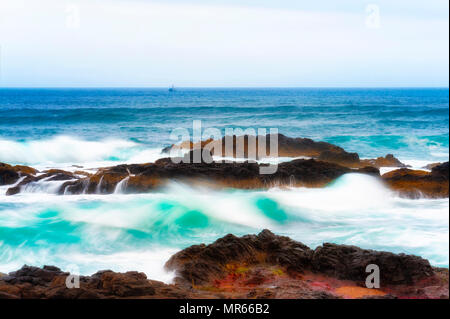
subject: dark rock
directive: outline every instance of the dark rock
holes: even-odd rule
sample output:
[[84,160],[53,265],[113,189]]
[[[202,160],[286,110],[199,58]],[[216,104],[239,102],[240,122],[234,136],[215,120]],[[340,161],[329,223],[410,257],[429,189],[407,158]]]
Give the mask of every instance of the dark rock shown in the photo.
[[379,157],[375,159],[361,160],[361,164],[373,166],[378,168],[383,167],[397,167],[404,168],[408,167],[408,166],[399,161],[397,158],[395,158],[393,154],[388,154],[384,157]]
[[258,235],[247,235],[240,238],[230,234],[220,239],[209,245],[194,245],[172,256],[165,265],[168,270],[176,270],[177,274],[177,280],[189,284],[203,284],[222,275],[227,264],[237,262],[251,264],[263,263],[276,264],[280,265],[291,271],[303,271],[307,265],[312,252],[308,247],[289,238],[275,235],[268,230],[264,230]]
[[35,267],[27,266],[0,278],[0,298],[100,299],[109,298],[259,298],[332,299],[346,297],[339,289],[344,287],[346,291],[363,287],[367,274],[365,270],[368,264],[377,264],[380,269],[382,291],[372,294],[368,291],[362,298],[433,298],[448,297],[448,269],[438,268],[431,268],[428,262],[420,257],[367,250],[352,246],[324,244],[313,251],[306,246],[287,237],[275,235],[266,229],[259,234],[237,237],[231,234],[219,239],[210,245],[193,245],[173,255],[166,264],[167,269],[176,271],[176,284],[169,285],[156,281],[147,279],[145,274],[134,271],[119,273],[108,270],[100,271],[91,276],[80,276],[80,287],[70,289],[65,286],[68,274],[53,266]]
[[432,170],[431,175],[436,178],[439,178],[443,180],[449,180],[449,162],[445,162],[445,163],[440,164],[433,167]]
[[6,185],[13,184],[18,180],[20,176],[18,172],[11,166],[7,164],[3,163],[0,163],[0,186],[2,185]]
[[412,284],[421,279],[429,277],[433,275],[433,271],[428,261],[416,256],[400,254],[395,254],[388,252],[382,252],[370,250],[366,250],[353,246],[339,245],[326,243],[315,249],[311,262],[312,269],[317,272],[327,274],[334,277],[356,281],[363,282],[368,275],[365,268],[370,264],[374,264],[378,266],[380,270],[380,279],[383,284]]
[[325,151],[324,151],[319,155],[318,160],[334,163],[337,163],[343,165],[354,166],[359,164],[359,157],[357,153],[348,153],[343,151],[341,152],[327,151],[329,150]]
[[301,243],[294,241],[287,237],[278,236],[267,230],[263,230],[259,235],[248,235],[239,237],[229,234],[209,245],[195,245],[185,249],[172,256],[166,264],[167,269],[176,271],[178,282],[186,284],[205,284],[216,278],[223,276],[226,265],[231,263],[260,264],[276,265],[284,267],[288,273],[302,273],[309,270],[341,279],[351,280],[364,283],[367,276],[366,267],[370,264],[379,265],[382,284],[411,285],[419,280],[433,276],[433,270],[428,261],[416,256],[366,250],[353,246],[326,244],[317,248],[314,251]]

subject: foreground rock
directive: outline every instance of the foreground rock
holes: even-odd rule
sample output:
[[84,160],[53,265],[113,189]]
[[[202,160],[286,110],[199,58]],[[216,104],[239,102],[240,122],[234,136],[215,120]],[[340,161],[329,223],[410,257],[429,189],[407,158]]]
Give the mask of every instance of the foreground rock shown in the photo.
[[383,180],[387,183],[389,187],[397,191],[402,195],[411,198],[419,198],[423,197],[436,198],[440,198],[449,197],[449,162],[433,166],[431,172],[407,169],[406,168],[392,171],[387,173],[382,176]]
[[28,266],[24,265],[20,270],[13,272],[6,276],[0,278],[0,298],[17,299],[17,298],[36,299],[93,299],[116,298],[186,298],[190,295],[188,291],[183,291],[172,285],[167,285],[158,281],[148,280],[145,274],[132,271],[125,273],[117,273],[110,271],[100,271],[91,276],[80,276],[80,287],[69,289],[66,285],[66,280],[69,273],[62,272],[59,268],[52,266],[45,266],[41,268]]
[[[66,288],[66,279],[69,274],[55,267],[47,266],[41,268],[26,266],[19,270],[0,277],[0,298],[184,298],[292,298],[315,299],[354,298],[448,298],[448,269],[432,268],[427,260],[414,256],[367,250],[352,246],[325,244],[313,250],[306,246],[287,237],[276,235],[265,229],[258,235],[250,235],[239,237],[228,235],[209,245],[195,245],[178,252],[167,261],[166,268],[175,272],[174,285],[147,279],[145,274],[136,272],[118,273],[110,271],[101,271],[91,276],[81,276],[80,281],[80,288]],[[366,268],[368,264],[375,264],[380,268],[380,289],[370,289],[365,286]]]
[[[347,152],[342,148],[333,144],[321,141],[317,142],[307,138],[294,138],[288,137],[282,134],[269,134],[265,136],[254,136],[250,135],[234,136],[228,136],[218,140],[214,140],[210,139],[196,143],[193,143],[189,141],[167,147],[163,149],[163,153],[169,153],[172,151],[207,148],[211,151],[213,156],[260,159],[267,157],[306,157],[337,164],[347,167],[356,168],[371,166],[378,168],[383,167],[407,167],[391,154],[376,159],[360,160],[358,153]],[[259,141],[265,142],[265,154],[258,154]],[[272,138],[278,142],[278,150],[271,149],[270,140]]]

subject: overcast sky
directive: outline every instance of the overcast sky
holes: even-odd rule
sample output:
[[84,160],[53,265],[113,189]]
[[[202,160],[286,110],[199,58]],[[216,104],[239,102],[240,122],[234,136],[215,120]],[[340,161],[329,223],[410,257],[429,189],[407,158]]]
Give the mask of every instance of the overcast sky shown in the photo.
[[188,1],[102,0],[0,0],[0,86],[33,87],[150,87],[154,86],[221,87],[226,86],[263,87],[328,87],[448,86],[449,33],[448,0],[397,1],[324,0],[320,1],[280,0],[192,0]]

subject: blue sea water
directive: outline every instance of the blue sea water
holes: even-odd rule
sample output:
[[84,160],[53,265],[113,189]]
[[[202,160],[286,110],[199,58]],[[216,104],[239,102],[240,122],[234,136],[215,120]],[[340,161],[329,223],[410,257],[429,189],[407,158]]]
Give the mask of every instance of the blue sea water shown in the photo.
[[[116,148],[111,148],[111,154],[103,153],[97,160],[115,159],[126,160],[124,152],[133,155],[138,150],[166,146],[173,143],[169,136],[173,129],[181,127],[191,129],[193,120],[201,120],[204,128],[208,127],[277,128],[280,133],[293,137],[307,137],[336,144],[350,151],[359,153],[361,157],[372,157],[392,153],[401,159],[418,159],[428,161],[439,161],[448,159],[449,140],[449,90],[436,88],[428,89],[196,89],[180,88],[171,93],[166,89],[0,89],[0,151],[7,152],[6,142],[29,143],[33,141],[45,141],[61,135],[74,137],[88,141],[100,141],[114,138],[135,143],[129,150],[125,147],[120,153]],[[18,158],[19,162],[33,162],[33,158]],[[0,152],[0,161],[9,159],[4,157]]]
[[[399,198],[373,177],[348,173],[324,189],[273,189],[266,191],[216,190],[200,189],[177,183],[169,184],[167,188],[146,194],[132,195],[123,194],[58,196],[53,193],[59,182],[35,184],[16,196],[4,196],[7,186],[0,186],[0,272],[12,271],[26,264],[36,265],[53,264],[67,270],[77,270],[85,275],[107,268],[119,271],[135,270],[144,271],[151,278],[169,281],[172,275],[163,271],[163,264],[174,252],[189,245],[212,241],[228,233],[239,235],[258,232],[264,228],[289,236],[312,247],[328,242],[356,245],[360,247],[419,255],[429,259],[433,265],[449,267],[449,200],[413,199]],[[433,162],[448,160],[449,142],[449,89],[196,89],[180,88],[173,92],[163,89],[0,89],[0,162],[32,165],[40,168],[82,166],[89,168],[108,163],[149,162],[161,156],[161,148],[175,142],[170,139],[171,130],[179,127],[191,129],[193,120],[201,120],[203,127],[277,128],[280,133],[293,137],[307,137],[336,144],[363,157],[374,157],[392,153],[403,161],[417,167]]]

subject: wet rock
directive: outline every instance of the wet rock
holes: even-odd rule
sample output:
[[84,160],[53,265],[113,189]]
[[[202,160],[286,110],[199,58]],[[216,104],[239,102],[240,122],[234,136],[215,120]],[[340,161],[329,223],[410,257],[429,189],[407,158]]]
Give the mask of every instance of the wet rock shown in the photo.
[[[0,278],[0,298],[62,298],[66,299],[139,298],[282,298],[323,299],[346,298],[448,298],[448,269],[431,267],[427,261],[417,256],[367,250],[352,246],[325,244],[313,250],[302,244],[287,237],[278,236],[267,230],[263,230],[260,234],[237,237],[231,234],[217,240],[209,245],[193,245],[173,255],[166,264],[167,268],[176,272],[175,285],[147,279],[145,274],[134,271],[119,273],[108,270],[100,271],[91,276],[80,276],[80,287],[69,289],[65,284],[68,274],[53,266],[35,267],[27,266]],[[364,269],[368,264],[376,264],[380,267],[381,290],[363,288],[367,274]]]
[[34,175],[38,173],[38,170],[35,169],[31,167],[20,165],[12,166],[8,164],[4,163],[0,163],[0,186],[3,185],[8,185],[13,184],[17,182],[21,176],[29,176]]
[[75,175],[73,173],[57,169],[52,169],[43,172],[39,176],[29,175],[25,175],[25,177],[17,186],[11,187],[7,190],[6,195],[11,196],[20,193],[22,187],[32,183],[35,183],[41,181],[51,182],[52,181],[61,181],[78,179],[79,178]]
[[405,168],[409,166],[407,165],[406,165],[398,160],[393,154],[388,154],[384,157],[379,157],[375,159],[361,160],[362,164],[379,168],[382,167],[396,167]]
[[423,169],[432,170],[432,168],[436,167],[434,166],[438,166],[444,163],[440,162],[435,162],[437,163],[432,163],[425,165],[427,166],[422,167]]
[[227,265],[233,263],[243,263],[251,265],[261,263],[275,264],[283,266],[289,271],[293,271],[302,272],[308,265],[312,252],[308,247],[287,237],[277,236],[268,230],[264,230],[258,235],[247,235],[240,238],[230,234],[220,239],[209,245],[195,245],[185,249],[171,257],[165,266],[168,270],[175,270],[177,274],[177,281],[188,285],[193,284],[204,284],[216,278],[220,278],[224,274]]
[[[352,169],[335,164],[321,161],[300,159],[279,164],[277,170],[274,174],[260,174],[260,167],[268,165],[249,162],[216,162],[208,163],[204,161],[197,163],[186,163],[181,158],[179,163],[174,162],[173,158],[165,158],[157,161],[153,164],[131,165],[121,165],[109,168],[103,168],[94,175],[74,181],[69,181],[61,186],[59,193],[64,194],[96,193],[107,194],[114,193],[119,182],[124,181],[123,190],[128,193],[138,193],[153,190],[164,185],[170,180],[175,180],[195,184],[207,184],[213,187],[230,187],[246,189],[268,188],[274,186],[294,186],[321,187],[346,173],[355,172],[379,176],[379,170],[372,168]],[[194,150],[186,156],[185,161],[193,159]]]
[[382,176],[383,180],[394,190],[399,192],[403,196],[411,198],[419,198],[423,197],[436,198],[442,198],[449,197],[449,165],[447,161],[446,163],[441,164],[434,167],[431,172],[422,171],[418,170],[402,169],[395,170],[387,173]]
[[378,266],[380,270],[380,276],[382,284],[405,284],[410,285],[421,279],[433,276],[433,271],[428,261],[416,256],[400,254],[395,254],[388,252],[382,252],[370,250],[366,250],[353,246],[339,245],[326,243],[321,246],[317,247],[312,255],[311,264],[313,271],[325,274],[342,279],[347,279],[359,282],[364,282],[367,275],[366,268],[370,263]]
[[16,194],[20,193],[21,189],[21,187],[19,186],[14,186],[16,187],[12,187],[8,188],[5,194],[8,196],[16,195]]
[[441,164],[433,166],[431,174],[434,178],[443,180],[444,181],[448,181],[449,179],[449,162],[446,162]]
[[7,185],[15,183],[19,178],[20,176],[16,170],[10,165],[4,163],[0,163],[0,185]]
[[348,153],[344,151],[337,152],[333,151],[331,151],[325,150],[327,151],[323,151],[318,157],[318,160],[323,161],[334,163],[337,163],[343,165],[352,167],[355,166],[360,166],[360,162],[359,157],[357,153]]
[[[240,158],[259,159],[266,157],[309,157],[340,164],[349,164],[353,166],[358,166],[359,161],[359,157],[357,153],[348,153],[342,148],[326,142],[317,142],[307,138],[294,138],[288,137],[282,134],[268,134],[264,136],[245,135],[239,136],[226,136],[219,140],[214,140],[210,139],[196,143],[188,142],[184,142],[178,145],[172,145],[163,149],[163,153],[168,153],[173,150],[201,148],[209,148],[214,156],[219,156]],[[265,143],[265,153],[258,153],[259,142]],[[278,143],[277,149],[271,149],[270,141],[273,137]]]

